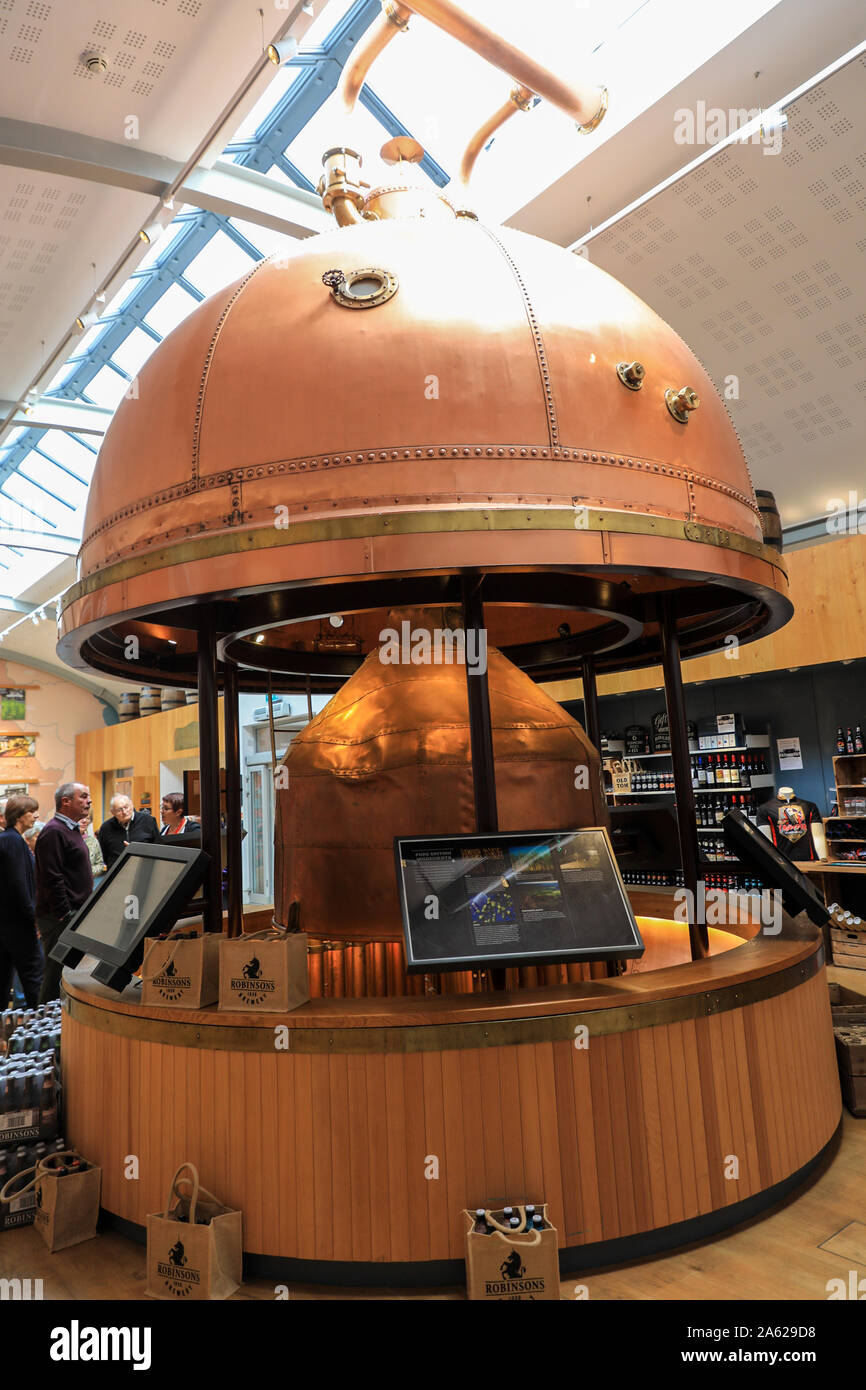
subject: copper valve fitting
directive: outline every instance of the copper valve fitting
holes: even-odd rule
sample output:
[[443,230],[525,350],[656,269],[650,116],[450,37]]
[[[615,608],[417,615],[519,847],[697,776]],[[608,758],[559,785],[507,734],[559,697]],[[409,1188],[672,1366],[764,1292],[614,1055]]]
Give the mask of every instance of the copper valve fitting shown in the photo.
[[617,364],[616,371],[622,383],[630,389],[636,391],[641,389],[645,375],[645,367],[640,362],[634,361],[632,362],[621,362]]
[[700,400],[696,392],[691,387],[683,387],[679,391],[669,388],[665,391],[665,402],[672,416],[680,423],[688,423],[689,413],[699,407]]
[[327,211],[336,213],[340,222],[339,213],[345,209],[348,214],[347,220],[360,220],[361,210],[365,196],[362,190],[366,187],[360,177],[361,157],[356,151],[346,147],[335,147],[326,151],[322,158],[323,170],[317,189]]

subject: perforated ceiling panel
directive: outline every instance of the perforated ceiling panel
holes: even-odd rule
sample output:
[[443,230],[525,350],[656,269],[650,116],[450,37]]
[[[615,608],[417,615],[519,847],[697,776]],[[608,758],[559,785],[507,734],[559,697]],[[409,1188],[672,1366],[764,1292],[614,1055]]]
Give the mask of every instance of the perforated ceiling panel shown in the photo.
[[775,491],[785,525],[823,515],[833,500],[866,488],[862,443],[866,389],[866,316],[863,292],[866,255],[866,59],[852,63],[790,107],[779,153],[765,153],[760,143],[731,145],[588,244],[589,258],[627,284],[678,330],[698,355],[727,400],[756,485]]

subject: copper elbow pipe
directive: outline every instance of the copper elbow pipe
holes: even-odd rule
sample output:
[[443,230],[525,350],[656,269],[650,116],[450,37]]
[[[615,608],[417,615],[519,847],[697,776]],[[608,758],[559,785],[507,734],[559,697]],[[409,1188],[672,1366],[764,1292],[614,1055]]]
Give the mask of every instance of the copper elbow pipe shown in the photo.
[[332,200],[330,209],[337,223],[341,227],[359,224],[364,220],[355,203],[349,196],[335,195]]
[[531,92],[553,103],[585,128],[592,129],[601,119],[606,108],[607,93],[605,88],[589,85],[570,87],[529,57],[460,9],[449,0],[407,0],[400,9],[407,9],[431,22],[502,70]]
[[488,118],[471,137],[462,158],[460,170],[460,179],[464,186],[469,183],[474,166],[479,154],[485,147],[493,134],[518,110],[527,110],[534,94],[525,86],[519,84],[512,89],[509,99]]
[[346,64],[337,90],[346,114],[352,114],[371,66],[394,37],[405,28],[411,16],[409,9],[395,0],[384,8],[383,14],[373,26],[367,40]]

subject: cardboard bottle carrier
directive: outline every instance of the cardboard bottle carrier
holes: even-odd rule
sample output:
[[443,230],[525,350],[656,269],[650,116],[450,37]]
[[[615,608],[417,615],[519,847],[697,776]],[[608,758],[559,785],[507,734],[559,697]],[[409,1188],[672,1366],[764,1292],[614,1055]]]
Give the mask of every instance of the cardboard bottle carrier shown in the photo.
[[81,1172],[64,1171],[64,1160],[83,1157],[74,1150],[64,1150],[45,1156],[34,1166],[21,1172],[7,1182],[0,1193],[0,1203],[19,1219],[15,1224],[33,1223],[51,1252],[59,1251],[95,1237],[99,1213],[101,1182],[101,1169],[90,1164]]
[[306,933],[272,929],[234,938],[220,937],[219,982],[219,1009],[254,1013],[271,1012],[288,1012],[307,1002],[310,998]]
[[[476,1219],[474,1212],[463,1211],[467,1221],[466,1248],[467,1292],[470,1301],[560,1300],[560,1280],[557,1232],[548,1222],[547,1207],[543,1204],[535,1208],[547,1225],[540,1231],[513,1231],[486,1211],[485,1215],[488,1225],[494,1227],[490,1234],[475,1233],[474,1228]],[[526,1219],[525,1207],[515,1206],[514,1211],[524,1227]]]

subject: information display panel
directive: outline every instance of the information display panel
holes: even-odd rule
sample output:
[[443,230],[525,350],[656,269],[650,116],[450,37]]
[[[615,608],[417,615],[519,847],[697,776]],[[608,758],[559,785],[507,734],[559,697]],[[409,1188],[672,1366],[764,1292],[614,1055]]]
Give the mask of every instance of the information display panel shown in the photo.
[[409,974],[493,966],[500,967],[641,956],[644,946],[604,827],[590,827],[572,831],[504,833],[430,837],[397,837],[395,854]]
[[124,988],[141,959],[141,944],[144,938],[170,929],[201,883],[208,858],[200,849],[166,844],[161,841],[156,844],[130,843],[108,871],[91,896],[71,918],[51,952],[51,958],[74,968],[86,953],[97,957],[99,963],[93,972],[96,979],[117,989]]
[[727,813],[721,822],[726,845],[737,853],[742,861],[761,877],[761,881],[768,882],[781,891],[783,904],[786,910],[793,915],[805,910],[812,922],[822,927],[830,920],[830,914],[819,893],[810,881],[791,860],[787,859],[741,812],[732,810]]

